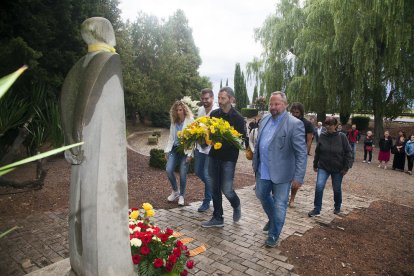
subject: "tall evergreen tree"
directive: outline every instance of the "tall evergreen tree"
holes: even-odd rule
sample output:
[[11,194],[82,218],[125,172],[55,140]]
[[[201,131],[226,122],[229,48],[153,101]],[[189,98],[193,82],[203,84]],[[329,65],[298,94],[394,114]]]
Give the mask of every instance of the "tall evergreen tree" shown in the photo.
[[236,63],[234,77],[234,90],[236,101],[236,109],[240,111],[243,106],[242,107],[243,101],[243,89],[241,75],[240,64],[238,63]]
[[253,105],[258,97],[258,89],[256,84],[254,87],[254,90],[252,99],[252,103]]

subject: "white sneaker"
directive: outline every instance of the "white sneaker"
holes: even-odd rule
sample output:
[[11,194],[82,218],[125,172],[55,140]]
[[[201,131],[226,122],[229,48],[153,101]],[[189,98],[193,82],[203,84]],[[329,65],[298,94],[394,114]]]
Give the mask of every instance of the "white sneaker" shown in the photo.
[[184,197],[183,196],[179,196],[178,205],[180,206],[184,206]]
[[372,162],[370,161],[366,162],[369,164]]
[[180,195],[178,191],[172,191],[171,195],[169,196],[168,196],[167,200],[170,202],[175,201],[179,196]]
[[366,160],[361,161],[364,163],[366,163]]
[[377,166],[379,167],[377,168],[381,168],[381,164]]

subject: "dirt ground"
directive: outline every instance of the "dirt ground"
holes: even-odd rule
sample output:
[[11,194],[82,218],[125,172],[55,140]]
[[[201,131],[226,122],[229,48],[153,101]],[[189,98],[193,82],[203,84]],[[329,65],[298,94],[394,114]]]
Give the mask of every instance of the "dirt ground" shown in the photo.
[[[283,241],[280,246],[281,254],[289,257],[289,262],[295,266],[295,272],[302,275],[322,275],[414,275],[414,214],[414,177],[404,173],[378,168],[376,160],[378,152],[374,152],[373,164],[362,163],[362,148],[359,144],[355,165],[344,179],[343,188],[344,192],[376,199],[369,208],[355,211],[346,216],[338,217],[333,223],[312,229],[301,237],[295,236]],[[22,216],[50,210],[68,208],[68,198],[70,167],[61,156],[49,159],[45,164],[47,175],[42,190],[19,190],[11,188],[0,187],[0,215],[4,218]],[[129,206],[139,206],[144,202],[151,202],[155,208],[169,209],[177,207],[176,203],[167,203],[166,198],[170,193],[170,185],[164,171],[148,167],[149,157],[128,150]],[[241,153],[236,171],[235,188],[240,188],[254,183],[250,162]],[[188,175],[186,203],[203,200],[203,184],[194,174]],[[6,176],[11,179],[27,179],[33,177],[35,173],[34,165],[27,165]],[[311,168],[313,156],[309,156],[305,185],[314,186],[316,175]]]

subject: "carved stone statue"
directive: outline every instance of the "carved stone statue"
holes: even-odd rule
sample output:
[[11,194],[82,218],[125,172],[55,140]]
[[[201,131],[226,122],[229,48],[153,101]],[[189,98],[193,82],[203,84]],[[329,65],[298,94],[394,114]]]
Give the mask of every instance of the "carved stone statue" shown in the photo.
[[111,24],[106,18],[94,17],[86,20],[82,23],[81,30],[82,38],[88,45],[88,53],[75,64],[67,75],[62,88],[61,101],[62,122],[66,144],[84,141],[83,146],[65,152],[66,159],[72,164],[70,190],[69,236],[70,257],[71,271],[78,275],[134,275],[130,249],[128,226],[128,196],[124,100],[120,57],[115,52],[115,35]]

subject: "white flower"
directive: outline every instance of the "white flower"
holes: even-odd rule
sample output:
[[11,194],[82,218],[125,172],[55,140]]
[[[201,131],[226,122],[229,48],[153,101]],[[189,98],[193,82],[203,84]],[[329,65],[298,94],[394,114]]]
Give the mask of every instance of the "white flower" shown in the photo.
[[134,238],[130,240],[130,242],[131,246],[140,247],[142,245],[142,241],[141,240],[137,238]]
[[180,100],[183,102],[191,109],[193,113],[197,113],[199,108],[198,103],[200,102],[198,101],[193,101],[190,96],[185,96]]
[[156,236],[154,236],[153,235],[152,240],[159,242],[161,242],[161,239]]

